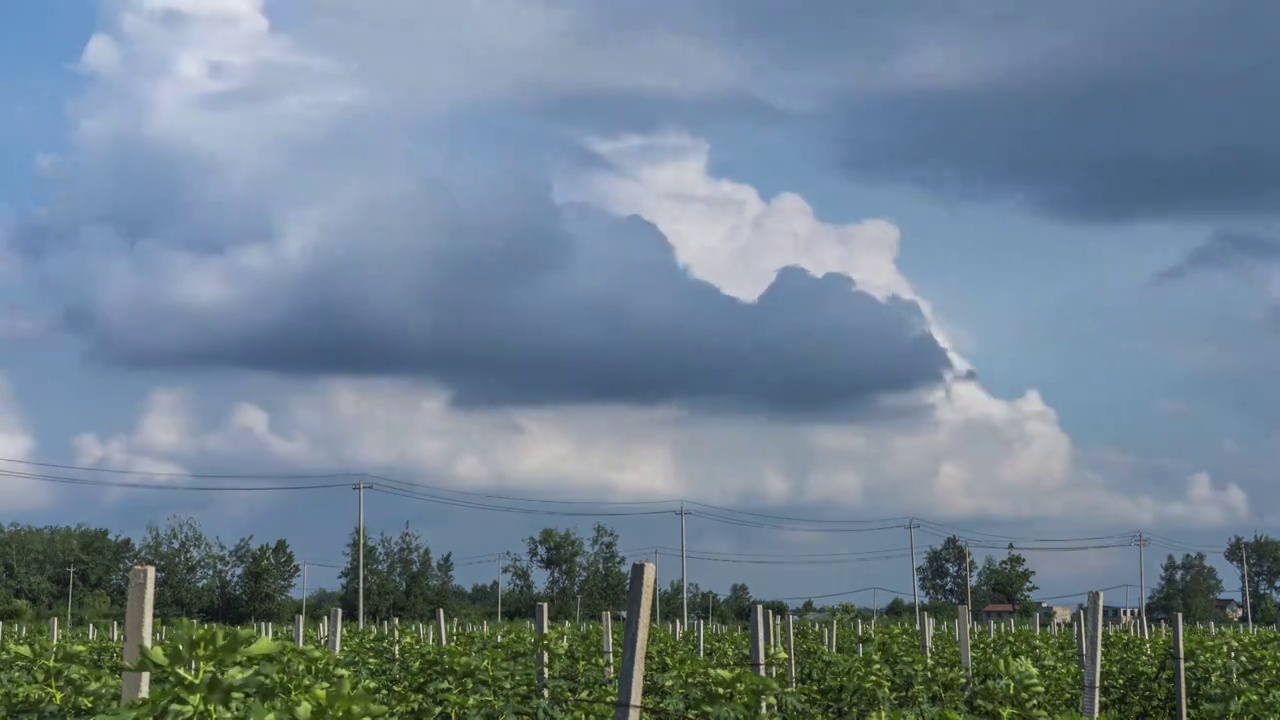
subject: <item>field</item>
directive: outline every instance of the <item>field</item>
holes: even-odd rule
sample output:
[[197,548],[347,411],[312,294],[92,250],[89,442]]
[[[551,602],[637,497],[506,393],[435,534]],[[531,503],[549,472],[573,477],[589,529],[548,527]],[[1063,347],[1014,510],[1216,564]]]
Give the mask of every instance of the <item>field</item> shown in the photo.
[[[0,716],[30,718],[589,718],[612,717],[617,695],[607,678],[600,625],[554,626],[539,640],[527,622],[457,632],[446,648],[430,644],[408,625],[399,635],[346,630],[338,656],[323,649],[312,632],[301,649],[289,641],[271,641],[248,629],[175,627],[146,654],[141,666],[151,671],[151,696],[141,705],[120,709],[120,646],[101,635],[92,642],[80,631],[51,644],[47,628],[30,628],[25,639],[6,626],[0,652]],[[695,633],[686,633],[677,641],[668,630],[654,627],[647,655],[642,716],[658,718],[755,718],[764,702],[771,718],[1061,718],[1078,716],[1081,677],[1072,633],[974,633],[974,682],[967,691],[955,639],[941,630],[935,634],[929,659],[922,656],[918,634],[910,626],[866,626],[860,638],[851,627],[842,627],[834,654],[825,647],[822,626],[795,624],[796,688],[789,688],[787,657],[778,647],[770,657],[774,677],[757,677],[749,665],[749,634],[736,630],[705,636],[705,656],[699,658]],[[1280,703],[1280,638],[1275,631],[1209,633],[1188,628],[1186,669],[1190,718],[1273,718]],[[1173,659],[1169,634],[1154,632],[1148,642],[1126,633],[1105,634],[1101,693],[1104,718],[1174,717]],[[539,647],[549,654],[545,695],[539,691],[535,658]],[[622,627],[614,627],[614,648],[622,648]]]

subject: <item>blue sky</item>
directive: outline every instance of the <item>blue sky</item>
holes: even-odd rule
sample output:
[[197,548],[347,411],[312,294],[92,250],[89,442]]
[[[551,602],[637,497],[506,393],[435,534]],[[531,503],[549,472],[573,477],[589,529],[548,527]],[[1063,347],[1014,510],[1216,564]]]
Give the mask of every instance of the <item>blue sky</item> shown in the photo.
[[[1139,14],[1101,2],[1032,10],[1011,1],[968,13],[926,1],[873,12],[843,3],[707,2],[454,4],[174,0],[65,1],[0,6],[0,344],[0,458],[78,467],[40,473],[146,484],[145,490],[73,486],[9,477],[0,489],[9,521],[103,523],[131,534],[172,512],[195,513],[214,534],[288,537],[306,559],[335,561],[355,510],[352,491],[188,492],[202,474],[301,475],[365,471],[454,491],[594,503],[559,505],[488,499],[508,509],[577,507],[618,525],[627,549],[678,545],[675,515],[613,516],[642,506],[607,503],[680,499],[775,516],[846,520],[921,517],[969,532],[1029,539],[1148,532],[1176,540],[1150,552],[1221,545],[1229,534],[1271,530],[1280,506],[1269,472],[1277,459],[1277,286],[1280,149],[1272,131],[1280,96],[1257,70],[1276,60],[1269,7],[1228,14],[1207,3],[1159,3]],[[434,547],[468,557],[514,548],[545,523],[589,527],[591,518],[479,510],[371,492],[367,519],[374,532],[414,524]],[[907,532],[771,519],[767,528],[718,523],[704,507],[689,519],[689,547],[723,553],[805,554],[900,548]],[[743,578],[762,596],[818,595],[871,585],[909,589],[907,563],[899,559],[829,565],[691,561],[691,579],[720,590]],[[1067,553],[1029,549],[1047,596],[1136,582],[1136,550],[1125,547]],[[461,580],[488,579],[484,565],[465,565]]]

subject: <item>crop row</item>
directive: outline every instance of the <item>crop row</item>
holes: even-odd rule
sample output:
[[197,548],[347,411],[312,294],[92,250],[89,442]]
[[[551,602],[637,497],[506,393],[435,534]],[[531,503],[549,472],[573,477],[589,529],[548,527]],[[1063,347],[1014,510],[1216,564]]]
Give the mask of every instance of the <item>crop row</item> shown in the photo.
[[[43,638],[27,643],[10,635],[0,650],[0,716],[28,718],[63,717],[450,718],[599,718],[612,716],[617,693],[607,675],[601,626],[553,627],[539,638],[526,623],[458,632],[444,648],[409,632],[393,635],[347,631],[340,654],[326,652],[312,633],[300,647],[263,638],[253,630],[179,626],[145,653],[137,669],[150,671],[151,695],[143,703],[120,710],[120,646],[106,638],[67,637],[55,645]],[[820,626],[800,623],[795,627],[795,688],[790,688],[786,655],[774,649],[765,678],[751,673],[748,633],[736,631],[707,635],[702,657],[691,632],[678,639],[656,627],[650,637],[644,686],[646,717],[758,718],[762,704],[777,718],[1073,718],[1080,702],[1081,675],[1074,636],[1023,631],[973,637],[973,683],[967,687],[957,644],[948,633],[936,633],[928,659],[921,654],[917,632],[906,626],[866,627],[861,635],[843,630],[836,653],[826,647]],[[1188,630],[1186,671],[1191,718],[1269,718],[1280,704],[1280,639],[1274,631],[1207,633]],[[1169,636],[1157,632],[1149,639],[1117,633],[1105,635],[1101,694],[1104,717],[1151,718],[1173,716],[1173,660]],[[548,653],[548,678],[540,690],[534,660],[539,650]],[[621,628],[615,628],[615,647],[621,647]]]

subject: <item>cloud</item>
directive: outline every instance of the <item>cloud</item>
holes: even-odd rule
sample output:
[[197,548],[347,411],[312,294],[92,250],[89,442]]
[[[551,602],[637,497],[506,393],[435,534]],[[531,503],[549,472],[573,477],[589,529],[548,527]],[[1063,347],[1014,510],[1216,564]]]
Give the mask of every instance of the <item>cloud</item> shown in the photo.
[[[425,377],[449,387],[460,404],[532,404],[570,402],[696,402],[786,410],[843,409],[941,382],[951,365],[911,299],[866,292],[840,275],[774,265],[768,288],[748,303],[681,269],[666,238],[651,223],[554,203],[543,165],[529,155],[545,137],[530,129],[473,131],[446,119],[414,141],[440,146],[406,162],[392,160],[403,148],[379,137],[375,90],[363,87],[334,61],[305,52],[269,29],[250,2],[209,15],[195,6],[126,5],[125,19],[93,37],[81,64],[96,80],[78,114],[76,151],[61,171],[62,199],[19,227],[19,242],[65,283],[87,288],[68,312],[68,326],[84,335],[100,358],[135,366],[235,367],[304,374],[395,374]],[[341,149],[349,136],[368,143],[368,153]],[[508,138],[524,149],[493,148]]]
[[47,485],[13,476],[8,473],[22,473],[29,469],[19,464],[3,462],[6,460],[16,460],[20,461],[32,459],[36,448],[36,440],[26,423],[16,397],[4,374],[0,371],[0,474],[0,500],[8,509],[23,510],[45,506],[50,500],[52,495]]
[[1154,279],[1157,283],[1182,279],[1201,272],[1255,269],[1259,266],[1272,266],[1280,262],[1280,242],[1258,234],[1239,232],[1219,231],[1214,233],[1201,244],[1192,248],[1177,262],[1157,274]]
[[[1058,426],[1056,416],[1034,392],[1015,402],[996,400],[971,383],[933,397],[931,414],[890,424],[824,420],[788,421],[744,415],[708,415],[675,408],[600,405],[551,408],[458,408],[450,404],[447,392],[415,380],[346,379],[294,385],[277,403],[237,402],[218,423],[199,423],[191,403],[181,404],[187,417],[169,420],[183,432],[159,443],[170,450],[169,462],[330,472],[336,469],[376,471],[458,489],[619,499],[688,499],[740,505],[796,505],[857,508],[859,515],[914,513],[936,518],[1069,519],[1129,527],[1166,522],[1215,527],[1250,516],[1246,497],[1236,484],[1215,485],[1206,473],[1192,474],[1181,488],[1169,488],[1166,474],[1153,483],[1139,463],[1094,463],[1078,453]],[[148,425],[147,418],[171,391],[154,394],[138,428]]]
[[[536,111],[551,100],[615,94],[679,104],[747,93],[794,112],[819,112],[812,98],[863,88],[871,99],[968,87],[1010,70],[993,44],[969,54],[934,43],[950,72],[921,79],[915,39],[895,35],[810,81],[794,70],[828,62],[839,31],[810,23],[816,43],[780,55],[776,72],[745,39],[762,29],[759,16],[729,31],[710,23],[705,9],[671,5],[673,30],[630,3],[527,4],[516,18],[475,5],[391,2],[368,6],[367,26],[324,2],[295,35],[274,33],[255,0],[121,2],[81,59],[90,89],[76,106],[73,151],[49,165],[57,192],[49,207],[21,219],[15,236],[27,271],[72,297],[66,321],[103,357],[133,364],[269,368],[290,391],[280,403],[249,398],[211,426],[199,421],[195,399],[174,388],[152,395],[132,433],[76,440],[81,461],[100,466],[189,468],[217,460],[246,467],[260,460],[314,468],[388,468],[448,485],[751,502],[898,508],[947,517],[1087,517],[1092,520],[1218,522],[1243,514],[1240,488],[1199,478],[1178,489],[1091,468],[1037,391],[1007,401],[988,394],[949,342],[945,317],[917,295],[895,264],[900,234],[888,221],[828,224],[795,193],[764,199],[749,185],[711,174],[707,143],[684,134],[583,136]],[[708,412],[727,405],[808,410],[875,401],[879,413]],[[893,12],[873,16],[860,38],[895,23]],[[607,36],[586,32],[635,15]],[[319,373],[343,376],[311,384],[298,377]],[[777,22],[806,22],[785,11]]]
[[487,4],[386,2],[370,7],[320,2],[300,35],[334,50],[343,61],[382,78],[413,106],[426,109],[459,102],[516,102],[523,110],[567,103],[576,110],[612,114],[607,106],[625,106],[629,117],[654,118],[645,108],[657,104],[668,122],[706,116],[707,104],[730,102],[719,112],[732,119],[749,107],[772,108],[835,144],[831,155],[857,180],[909,184],[953,197],[1014,202],[1057,217],[1089,222],[1272,215],[1280,192],[1280,142],[1271,130],[1280,111],[1280,92],[1261,69],[1280,63],[1280,52],[1269,31],[1280,18],[1280,7],[1267,3],[1233,3],[1229,11],[1199,2],[1146,0],[1122,5],[1101,0],[1036,6],[1007,1],[971,6],[947,2],[899,3],[871,10],[856,4],[819,0],[799,14],[786,0],[613,3],[521,3],[519,13]]

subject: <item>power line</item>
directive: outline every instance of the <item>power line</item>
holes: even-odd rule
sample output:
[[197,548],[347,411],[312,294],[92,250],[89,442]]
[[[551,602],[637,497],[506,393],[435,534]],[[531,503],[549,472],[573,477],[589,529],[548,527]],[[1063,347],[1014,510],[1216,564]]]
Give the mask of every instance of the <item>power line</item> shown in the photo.
[[[185,473],[82,466],[0,457],[0,463],[86,473],[188,480],[332,480],[337,481],[262,485],[171,484],[120,480],[113,481],[20,470],[0,470],[0,477],[68,485],[177,492],[255,492],[319,490],[346,487],[350,478],[373,479],[371,490],[398,497],[454,507],[516,514],[571,517],[625,517],[669,514],[670,510],[563,510],[523,507],[514,504],[569,506],[622,507],[670,506],[682,502],[675,499],[630,501],[532,498],[452,489],[368,473],[346,472],[278,473]],[[696,501],[684,501],[687,505],[703,509],[689,514],[709,522],[752,529],[807,533],[841,534],[896,529],[909,517],[858,519],[808,518],[735,509]],[[1066,538],[1048,537],[1027,537],[968,530],[929,520],[914,520],[921,531],[939,538],[946,531],[968,541],[972,548],[1002,550],[992,539],[1019,543],[1017,550],[1031,552],[1094,550],[1132,545],[1133,533]],[[1158,536],[1149,536],[1168,550],[1217,552],[1220,548],[1195,545]]]

